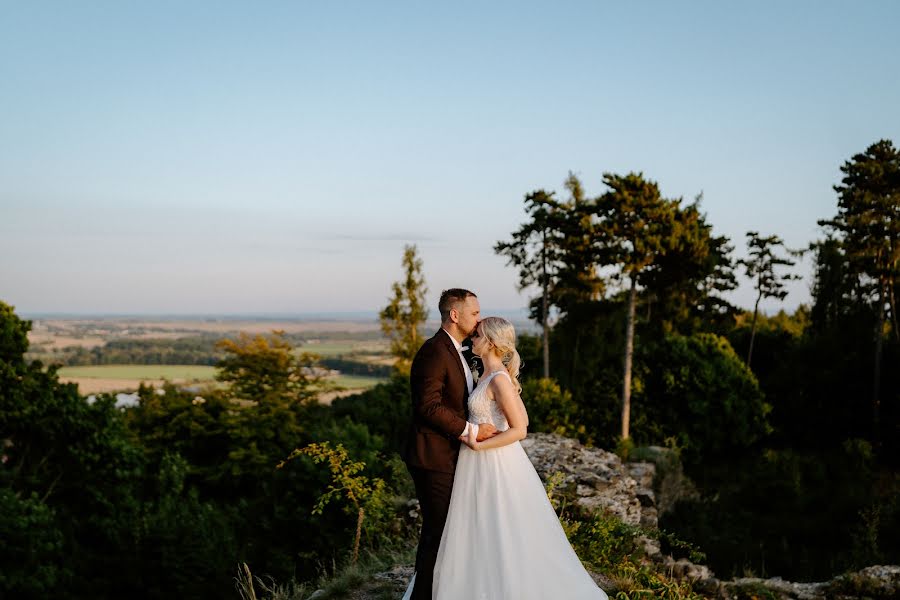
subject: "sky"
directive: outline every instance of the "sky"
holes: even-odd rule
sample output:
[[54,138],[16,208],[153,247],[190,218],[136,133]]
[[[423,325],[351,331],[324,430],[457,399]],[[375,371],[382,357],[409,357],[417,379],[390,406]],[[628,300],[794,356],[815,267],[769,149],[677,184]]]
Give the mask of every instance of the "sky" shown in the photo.
[[[492,249],[525,221],[524,195],[537,188],[559,191],[570,170],[581,178],[589,195],[603,193],[602,173],[640,172],[660,185],[663,196],[691,201],[698,193],[715,234],[729,236],[742,257],[748,229],[778,235],[794,248],[823,237],[816,221],[834,215],[841,164],[881,138],[900,144],[900,3],[891,1],[693,2],[227,2],[0,2],[0,298],[21,312],[215,314],[374,311],[386,304],[406,244],[417,244],[434,312],[440,290],[456,286],[475,290],[485,310],[523,308],[530,293],[517,290],[516,273]],[[810,263],[805,260],[785,302],[762,304],[769,311],[810,301]],[[755,292],[744,279],[730,300],[751,308]]]

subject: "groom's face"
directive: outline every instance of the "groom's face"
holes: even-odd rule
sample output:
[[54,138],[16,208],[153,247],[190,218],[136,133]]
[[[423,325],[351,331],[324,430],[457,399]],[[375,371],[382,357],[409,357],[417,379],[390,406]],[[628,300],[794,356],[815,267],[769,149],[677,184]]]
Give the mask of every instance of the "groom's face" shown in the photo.
[[463,331],[468,338],[476,330],[480,315],[480,305],[477,298],[473,296],[468,296],[458,309],[458,318],[457,325]]

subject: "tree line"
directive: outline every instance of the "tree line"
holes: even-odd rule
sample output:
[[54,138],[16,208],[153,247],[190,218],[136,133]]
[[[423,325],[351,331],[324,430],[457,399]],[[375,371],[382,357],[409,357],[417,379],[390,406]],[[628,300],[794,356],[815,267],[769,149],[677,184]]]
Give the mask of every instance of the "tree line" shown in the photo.
[[638,173],[603,175],[606,192],[588,198],[578,177],[571,173],[565,183],[566,198],[540,188],[524,196],[527,219],[509,241],[499,242],[494,249],[518,269],[520,289],[536,287],[540,293],[531,301],[532,315],[542,325],[543,377],[550,377],[550,314],[554,310],[561,321],[574,317],[592,305],[621,301],[625,308],[622,352],[621,439],[630,438],[631,388],[637,306],[646,311],[645,324],[666,331],[687,332],[698,331],[723,332],[740,311],[722,296],[736,287],[736,269],[741,266],[757,292],[745,362],[751,365],[760,301],[765,298],[785,299],[785,283],[800,276],[787,270],[804,251],[815,252],[817,265],[826,261],[823,252],[838,251],[850,290],[840,300],[851,302],[860,300],[876,318],[872,332],[871,441],[880,444],[881,367],[885,337],[900,341],[896,312],[896,290],[900,276],[900,154],[889,140],[881,140],[844,163],[842,183],[834,187],[838,197],[837,215],[818,223],[826,229],[826,238],[800,250],[788,250],[779,236],[747,231],[747,257],[735,261],[730,239],[715,235],[700,208],[700,195],[691,203],[662,197],[657,184]]

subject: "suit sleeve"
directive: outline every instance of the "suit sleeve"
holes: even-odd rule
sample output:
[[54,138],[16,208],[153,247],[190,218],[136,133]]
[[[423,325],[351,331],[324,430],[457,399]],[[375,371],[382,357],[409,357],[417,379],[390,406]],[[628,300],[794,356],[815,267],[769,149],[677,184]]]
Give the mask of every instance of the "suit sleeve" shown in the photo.
[[442,360],[440,354],[441,348],[430,344],[422,347],[412,366],[411,373],[411,381],[413,404],[413,409],[416,416],[452,439],[456,439],[466,427],[466,421],[444,405],[442,399],[446,373],[446,361]]

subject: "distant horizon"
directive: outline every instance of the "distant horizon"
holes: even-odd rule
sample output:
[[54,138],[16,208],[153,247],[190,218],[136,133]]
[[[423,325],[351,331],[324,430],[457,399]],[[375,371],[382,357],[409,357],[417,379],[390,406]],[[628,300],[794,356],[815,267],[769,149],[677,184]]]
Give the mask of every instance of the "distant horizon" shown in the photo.
[[[148,318],[178,320],[223,320],[227,321],[248,320],[264,321],[270,320],[343,321],[378,321],[379,310],[267,312],[106,312],[44,311],[21,311],[15,306],[17,316],[28,320],[43,319],[127,319]],[[527,307],[521,308],[482,308],[482,316],[499,316],[510,319],[526,320],[533,323]],[[803,303],[790,307],[785,306],[772,310],[765,310],[760,306],[760,314],[772,316],[781,312],[792,314],[802,305],[808,308],[808,304]],[[736,306],[739,312],[747,313],[752,312],[752,308]],[[437,317],[430,313],[426,323],[439,322]]]
[[[137,318],[148,317],[161,318],[165,317],[176,320],[205,319],[237,320],[244,319],[269,320],[294,320],[299,319],[328,321],[329,320],[377,320],[379,312],[374,310],[342,311],[255,312],[225,312],[221,313],[173,312],[89,312],[43,311],[28,312],[15,310],[20,317],[31,319],[103,318]],[[528,309],[504,309],[492,308],[481,312],[501,316],[519,316],[528,319]],[[436,320],[433,315],[429,315],[428,321]]]

